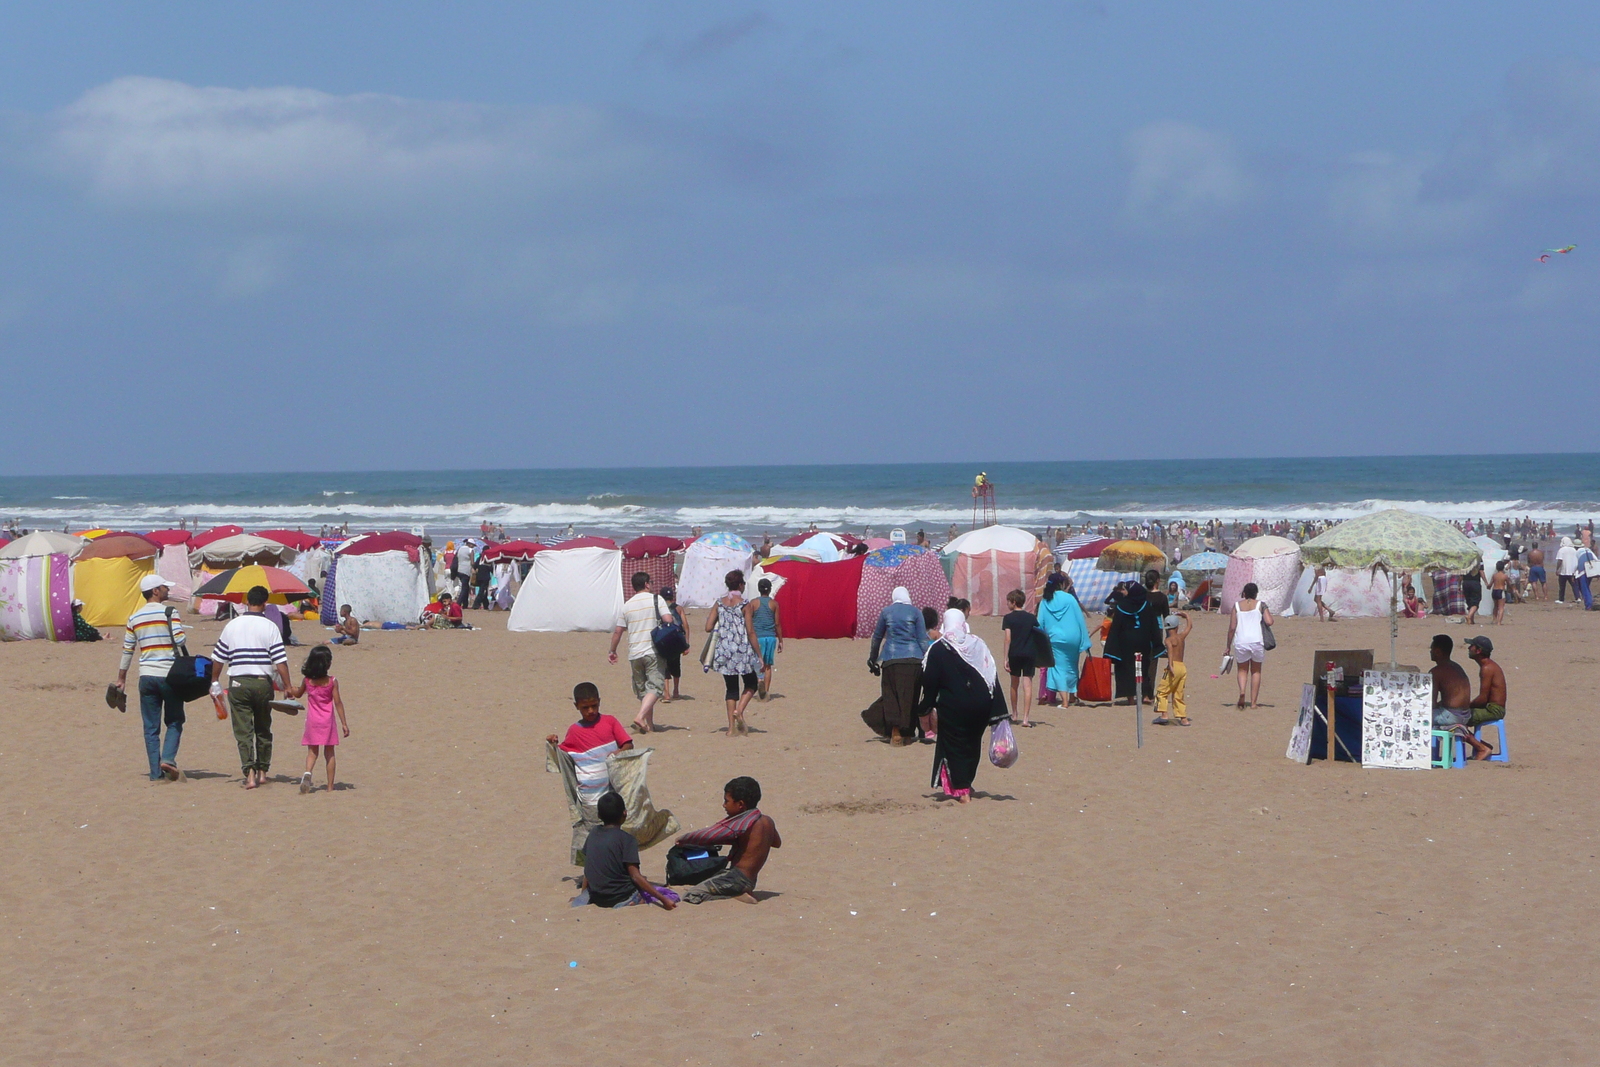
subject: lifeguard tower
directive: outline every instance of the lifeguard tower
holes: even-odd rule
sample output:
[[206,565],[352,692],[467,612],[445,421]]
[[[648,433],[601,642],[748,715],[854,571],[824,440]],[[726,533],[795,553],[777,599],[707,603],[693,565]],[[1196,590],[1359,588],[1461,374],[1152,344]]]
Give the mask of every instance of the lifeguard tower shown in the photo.
[[972,491],[973,508],[972,521],[972,528],[988,527],[998,523],[994,486],[986,472],[980,472],[975,479]]

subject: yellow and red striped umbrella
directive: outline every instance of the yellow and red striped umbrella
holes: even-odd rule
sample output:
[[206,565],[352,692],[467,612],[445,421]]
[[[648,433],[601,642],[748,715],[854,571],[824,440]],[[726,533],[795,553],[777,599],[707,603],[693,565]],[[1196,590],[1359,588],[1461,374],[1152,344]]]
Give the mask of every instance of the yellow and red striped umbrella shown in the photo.
[[310,590],[294,575],[283,569],[269,566],[251,565],[222,571],[193,592],[195,597],[212,597],[242,604],[249,589],[260,585],[268,589],[270,603],[284,604],[311,596]]

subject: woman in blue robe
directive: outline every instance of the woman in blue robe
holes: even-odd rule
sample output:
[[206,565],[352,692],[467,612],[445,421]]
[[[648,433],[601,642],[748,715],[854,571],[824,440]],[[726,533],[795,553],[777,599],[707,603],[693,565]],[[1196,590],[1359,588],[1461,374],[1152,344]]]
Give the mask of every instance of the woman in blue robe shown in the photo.
[[1047,671],[1045,685],[1050,690],[1071,695],[1068,702],[1075,700],[1078,685],[1080,657],[1091,647],[1089,631],[1085,616],[1075,596],[1067,591],[1054,575],[1047,582],[1044,593],[1039,605],[1037,627],[1049,638],[1055,662]]

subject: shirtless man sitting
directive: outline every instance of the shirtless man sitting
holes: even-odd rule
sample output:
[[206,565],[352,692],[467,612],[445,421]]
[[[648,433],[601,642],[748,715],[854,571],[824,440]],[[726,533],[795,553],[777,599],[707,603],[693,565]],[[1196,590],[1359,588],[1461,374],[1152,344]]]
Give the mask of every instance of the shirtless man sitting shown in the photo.
[[1456,731],[1473,750],[1471,759],[1479,761],[1486,760],[1494,753],[1492,747],[1479,739],[1471,731],[1487,723],[1503,720],[1506,714],[1507,684],[1503,669],[1491,659],[1493,648],[1492,642],[1487,636],[1474,636],[1466,642],[1468,655],[1480,668],[1479,695],[1471,701],[1471,712],[1466,722]]
[[750,904],[758,903],[752,892],[771,849],[781,847],[781,838],[773,820],[760,812],[757,806],[761,797],[760,785],[752,778],[740,775],[725,784],[724,808],[727,818],[706,828],[679,835],[677,844],[701,846],[732,844],[729,867],[683,892],[682,900],[696,905],[715,897],[732,897]]
[[1430,656],[1435,664],[1430,673],[1433,679],[1434,699],[1433,721],[1435,729],[1448,730],[1464,726],[1471,717],[1471,683],[1463,668],[1451,659],[1453,640],[1449,635],[1439,634],[1433,638],[1430,648]]
[[361,629],[359,621],[353,617],[351,605],[345,604],[340,606],[340,618],[334,627],[335,635],[332,639],[332,643],[346,645],[356,645],[359,641]]

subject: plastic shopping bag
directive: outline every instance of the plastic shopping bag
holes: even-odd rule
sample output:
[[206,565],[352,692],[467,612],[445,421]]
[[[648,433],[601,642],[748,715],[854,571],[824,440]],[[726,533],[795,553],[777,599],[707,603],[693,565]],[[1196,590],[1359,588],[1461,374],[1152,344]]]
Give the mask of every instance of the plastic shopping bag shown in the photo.
[[992,727],[989,754],[990,763],[1000,768],[1008,768],[1015,764],[1020,753],[1009,720],[1001,720]]

